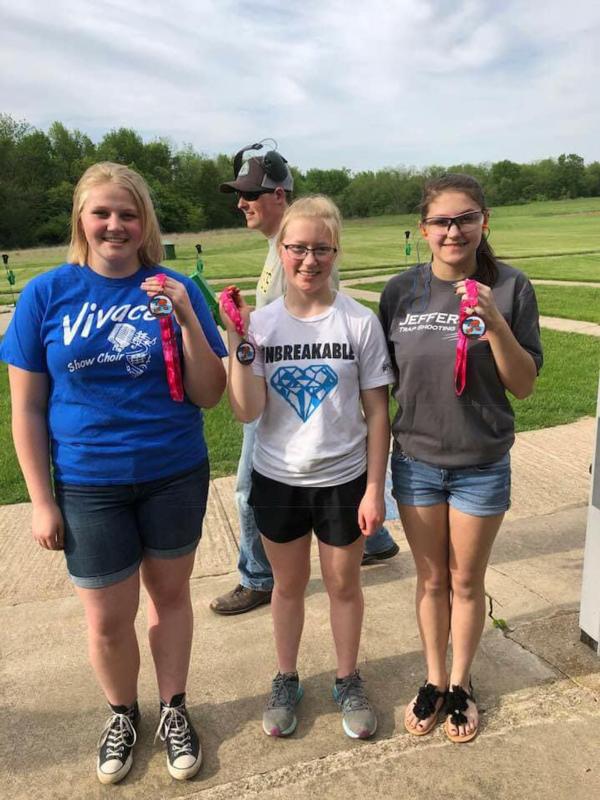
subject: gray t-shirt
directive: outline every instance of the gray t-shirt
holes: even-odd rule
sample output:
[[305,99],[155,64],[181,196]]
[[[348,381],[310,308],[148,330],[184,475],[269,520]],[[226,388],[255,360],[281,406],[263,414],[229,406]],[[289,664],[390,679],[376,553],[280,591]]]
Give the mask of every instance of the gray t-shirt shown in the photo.
[[[433,275],[430,264],[421,264],[393,278],[387,283],[380,300],[380,314],[396,375],[393,391],[398,407],[392,426],[395,451],[424,462],[448,468],[480,465],[498,460],[509,450],[514,441],[514,415],[504,387],[499,378],[486,336],[468,342],[467,379],[465,390],[459,398],[455,392],[454,373],[459,305],[452,281],[442,281]],[[532,285],[520,271],[500,262],[498,280],[493,288],[494,300],[520,345],[532,356],[539,372],[542,362],[538,309]]]

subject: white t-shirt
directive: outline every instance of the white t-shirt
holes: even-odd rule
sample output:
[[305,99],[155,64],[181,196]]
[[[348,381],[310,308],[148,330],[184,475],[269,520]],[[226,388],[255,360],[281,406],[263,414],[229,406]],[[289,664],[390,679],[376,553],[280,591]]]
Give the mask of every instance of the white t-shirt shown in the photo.
[[262,475],[291,485],[326,486],[342,484],[359,477],[366,469],[366,444],[367,428],[360,401],[360,391],[393,383],[394,378],[388,350],[380,323],[372,311],[344,294],[338,292],[332,305],[324,314],[309,318],[298,318],[288,313],[283,297],[251,313],[249,337],[256,347],[257,355],[252,367],[255,374],[264,377],[267,385],[266,404],[257,429],[253,461],[254,468]]

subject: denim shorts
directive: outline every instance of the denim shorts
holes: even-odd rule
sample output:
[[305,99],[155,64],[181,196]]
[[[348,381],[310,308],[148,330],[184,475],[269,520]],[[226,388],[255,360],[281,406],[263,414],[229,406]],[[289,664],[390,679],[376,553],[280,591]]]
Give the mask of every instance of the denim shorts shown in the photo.
[[483,517],[504,513],[510,506],[511,465],[509,452],[497,461],[475,466],[446,469],[418,461],[404,454],[392,454],[391,464],[393,489],[392,494],[399,505],[428,506],[445,503],[467,514]]
[[84,588],[101,588],[126,579],[137,571],[144,556],[163,559],[174,559],[194,551],[201,537],[209,484],[209,461],[204,461],[199,467],[165,478],[131,485],[86,486],[55,482],[56,500],[62,512],[65,524],[65,536],[64,549],[70,577],[77,586]]

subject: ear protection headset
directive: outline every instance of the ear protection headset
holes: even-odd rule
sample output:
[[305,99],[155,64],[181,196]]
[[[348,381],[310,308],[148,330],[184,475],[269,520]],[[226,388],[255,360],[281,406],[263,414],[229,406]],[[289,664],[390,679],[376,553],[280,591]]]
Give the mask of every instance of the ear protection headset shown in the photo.
[[[277,183],[283,182],[288,175],[287,160],[278,153],[275,148],[266,152],[262,159],[262,163],[264,171],[268,178]],[[271,141],[277,146],[276,140],[267,139],[260,142],[247,145],[236,153],[233,164],[235,177],[236,179],[244,161],[244,153],[255,150],[261,150],[264,146],[264,141]]]

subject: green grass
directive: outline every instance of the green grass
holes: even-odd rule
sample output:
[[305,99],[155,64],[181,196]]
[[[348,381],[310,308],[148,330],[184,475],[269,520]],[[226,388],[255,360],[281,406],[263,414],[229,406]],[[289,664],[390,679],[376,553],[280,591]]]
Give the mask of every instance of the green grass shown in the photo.
[[517,432],[537,429],[572,422],[583,416],[593,416],[596,412],[600,342],[599,338],[580,334],[566,333],[542,328],[542,341],[544,352],[544,364],[537,382],[534,394],[525,400],[512,400],[515,416]]
[[235,474],[241,449],[242,437],[242,424],[237,422],[231,410],[226,396],[224,396],[216,407],[204,412],[205,426],[205,434],[209,452],[211,467],[211,477],[215,478]]
[[591,287],[551,286],[538,284],[534,287],[541,315],[581,320],[600,324],[600,288]]
[[[544,285],[537,284],[535,288],[540,314],[544,315],[591,322],[600,324],[600,287],[584,287]],[[354,288],[381,294],[387,282],[382,281],[365,284],[356,284]]]
[[[572,422],[583,416],[595,415],[600,343],[596,337],[566,333],[543,329],[544,364],[533,395],[525,400],[513,400],[517,432],[542,428]],[[242,427],[233,417],[226,398],[223,398],[217,407],[205,412],[205,431],[209,449],[212,477],[219,477],[235,473],[241,447]],[[28,497],[15,456],[10,430],[10,408],[6,365],[0,363],[0,433],[4,445],[0,453],[0,484],[2,488],[0,504],[26,502]],[[376,309],[376,304],[363,300],[363,304]],[[394,404],[391,400],[390,411],[394,414]]]
[[[573,200],[552,201],[493,209],[491,219],[491,243],[499,256],[512,261],[531,277],[600,281],[600,198],[585,198]],[[417,215],[398,215],[347,221],[344,226],[342,255],[340,261],[341,272],[394,271],[406,265],[404,230],[410,230],[413,249],[409,262],[429,259],[429,250],[418,234]],[[266,256],[263,236],[241,228],[216,231],[167,235],[176,246],[177,258],[164,263],[186,275],[195,271],[196,258],[195,243],[202,242],[206,277],[210,280],[258,277]],[[65,261],[66,247],[53,247],[9,252],[9,267],[15,272],[17,293],[35,275]],[[9,284],[0,272],[0,303],[10,302]]]
[[0,449],[0,487],[1,485],[0,503],[4,504],[28,501],[28,497],[16,457],[12,440],[10,410],[10,398],[6,363],[0,362],[0,435],[3,445]]
[[[492,243],[497,253],[534,278],[600,282],[600,197],[575,200],[557,201],[494,209],[492,215]],[[517,431],[526,430],[564,423],[595,413],[598,367],[598,338],[542,330],[546,361],[534,396],[524,401],[515,401]],[[235,278],[242,288],[253,289],[265,258],[265,242],[262,236],[244,229],[169,235],[176,246],[178,259],[166,263],[184,274],[192,274],[196,263],[195,242],[202,241],[206,275],[217,290]],[[404,215],[349,221],[345,223],[341,267],[342,277],[358,277],[364,275],[392,274],[405,267],[404,230],[411,229],[413,243],[418,236],[415,216]],[[210,451],[213,477],[234,474],[241,445],[242,428],[234,420],[225,399],[205,415],[206,435]],[[27,495],[15,457],[10,430],[10,413],[6,366],[0,363],[0,432],[4,446],[0,455],[0,504],[27,501]],[[541,286],[536,287],[542,314],[598,321],[598,290],[594,288]],[[63,261],[67,250],[63,247],[9,252],[9,265],[17,277],[17,290],[21,289],[31,277]],[[428,259],[429,253],[422,240],[417,251],[416,245],[407,263]],[[11,302],[7,282],[0,271],[0,303]],[[378,283],[375,290],[380,291],[384,284]],[[376,309],[376,303],[364,303]]]
[[[545,256],[544,258],[514,257],[510,259],[511,265],[525,273],[532,280],[552,280],[600,283],[600,251],[597,253],[566,256]],[[372,272],[368,270],[344,274],[343,278],[367,277]],[[404,269],[404,263],[400,269],[382,269],[379,274],[387,274],[392,275]],[[384,283],[375,281],[373,285],[383,287]]]
[[540,279],[563,280],[600,283],[600,251],[595,253],[570,255],[566,256],[524,257],[520,258],[513,257],[510,261],[512,265],[524,272],[532,280]]

